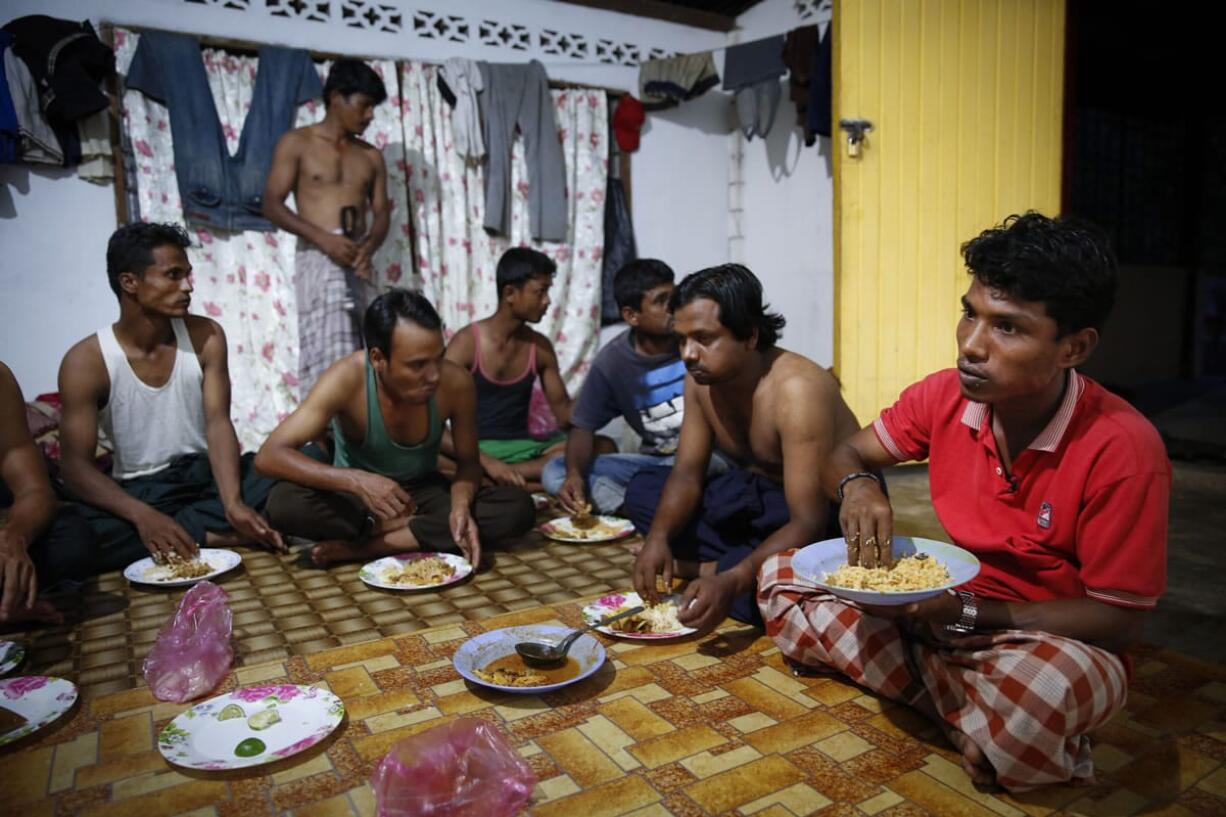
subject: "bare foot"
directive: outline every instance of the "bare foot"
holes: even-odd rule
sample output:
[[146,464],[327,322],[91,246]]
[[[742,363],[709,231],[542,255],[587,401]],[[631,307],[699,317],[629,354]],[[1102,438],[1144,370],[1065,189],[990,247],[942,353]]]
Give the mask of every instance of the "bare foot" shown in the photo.
[[977,787],[991,788],[996,786],[996,774],[990,763],[978,745],[965,734],[951,727],[947,729],[947,736],[950,741],[962,755],[961,765],[970,777],[973,784]]
[[328,540],[317,543],[310,551],[311,561],[318,567],[327,567],[335,562],[358,560],[365,555],[360,548],[345,540]]

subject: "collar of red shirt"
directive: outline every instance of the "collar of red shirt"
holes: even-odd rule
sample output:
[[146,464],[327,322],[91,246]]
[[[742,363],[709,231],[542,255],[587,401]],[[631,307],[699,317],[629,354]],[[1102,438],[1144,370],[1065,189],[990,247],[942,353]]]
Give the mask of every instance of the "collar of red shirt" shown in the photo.
[[[1085,388],[1083,380],[1074,369],[1069,369],[1068,381],[1060,407],[1044,429],[1031,443],[1027,448],[1051,453],[1056,450],[1073,416],[1077,402]],[[968,400],[961,419],[962,423],[977,431],[981,429],[989,414],[990,405]]]

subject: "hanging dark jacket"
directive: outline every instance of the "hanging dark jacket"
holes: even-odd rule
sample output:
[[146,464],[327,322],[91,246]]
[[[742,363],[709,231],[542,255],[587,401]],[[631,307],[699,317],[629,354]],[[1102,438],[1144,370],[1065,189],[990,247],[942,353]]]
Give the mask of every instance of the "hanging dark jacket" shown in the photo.
[[99,86],[102,81],[115,73],[114,52],[99,40],[91,24],[87,20],[79,23],[41,15],[31,15],[11,21],[2,28],[14,36],[13,52],[25,62],[38,85],[41,104],[50,122],[75,122],[107,107],[109,101]]

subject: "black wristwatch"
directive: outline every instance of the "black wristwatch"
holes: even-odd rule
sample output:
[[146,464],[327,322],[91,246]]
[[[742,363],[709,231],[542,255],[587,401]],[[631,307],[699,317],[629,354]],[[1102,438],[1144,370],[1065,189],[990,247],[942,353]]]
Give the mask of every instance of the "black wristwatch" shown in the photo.
[[861,478],[869,478],[877,482],[879,487],[881,487],[881,479],[877,474],[866,471],[859,471],[850,473],[843,477],[840,481],[837,488],[837,493],[840,503],[844,498],[844,488],[846,484],[853,480]]
[[962,606],[961,615],[956,622],[946,625],[946,631],[958,634],[967,634],[975,632],[978,614],[978,605],[976,597],[971,592],[950,590],[950,592],[956,595],[960,598]]

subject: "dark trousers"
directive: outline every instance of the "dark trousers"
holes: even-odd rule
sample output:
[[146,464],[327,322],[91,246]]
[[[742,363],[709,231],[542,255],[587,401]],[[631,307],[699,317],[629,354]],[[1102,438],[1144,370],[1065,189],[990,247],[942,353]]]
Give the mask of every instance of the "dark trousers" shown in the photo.
[[40,592],[53,590],[63,582],[79,583],[89,578],[94,572],[96,557],[96,541],[90,526],[79,506],[71,504],[61,504],[46,531],[28,547],[28,554],[35,567]]
[[[782,485],[755,473],[737,468],[709,479],[705,487],[701,507],[686,526],[669,544],[675,559],[699,562],[716,562],[718,572],[723,572],[742,562],[769,536],[788,522],[790,517]],[[643,536],[648,533],[672,466],[656,466],[641,470],[629,481],[623,511]],[[762,627],[762,619],[752,591],[735,598],[729,614],[733,619]],[[826,530],[820,538],[839,537],[838,506],[832,503],[828,512]]]
[[[207,455],[201,453],[179,456],[166,468],[152,475],[119,481],[119,485],[131,496],[176,520],[200,546],[204,546],[206,531],[231,532]],[[118,569],[150,554],[133,524],[102,509],[82,504],[80,509],[93,530],[98,550],[95,573]],[[254,454],[248,453],[240,458],[241,493],[244,502],[257,511],[263,509],[274,481],[256,474],[253,466]]]
[[[317,541],[327,540],[362,541],[368,538],[376,522],[362,501],[354,494],[324,491],[281,480],[274,486],[269,496],[267,508],[270,523],[283,533]],[[450,482],[442,475],[436,472],[402,485],[417,507],[407,524],[423,551],[461,553],[450,532]],[[520,535],[528,531],[535,522],[535,510],[530,496],[524,490],[511,486],[495,486],[478,489],[471,512],[483,544]]]

